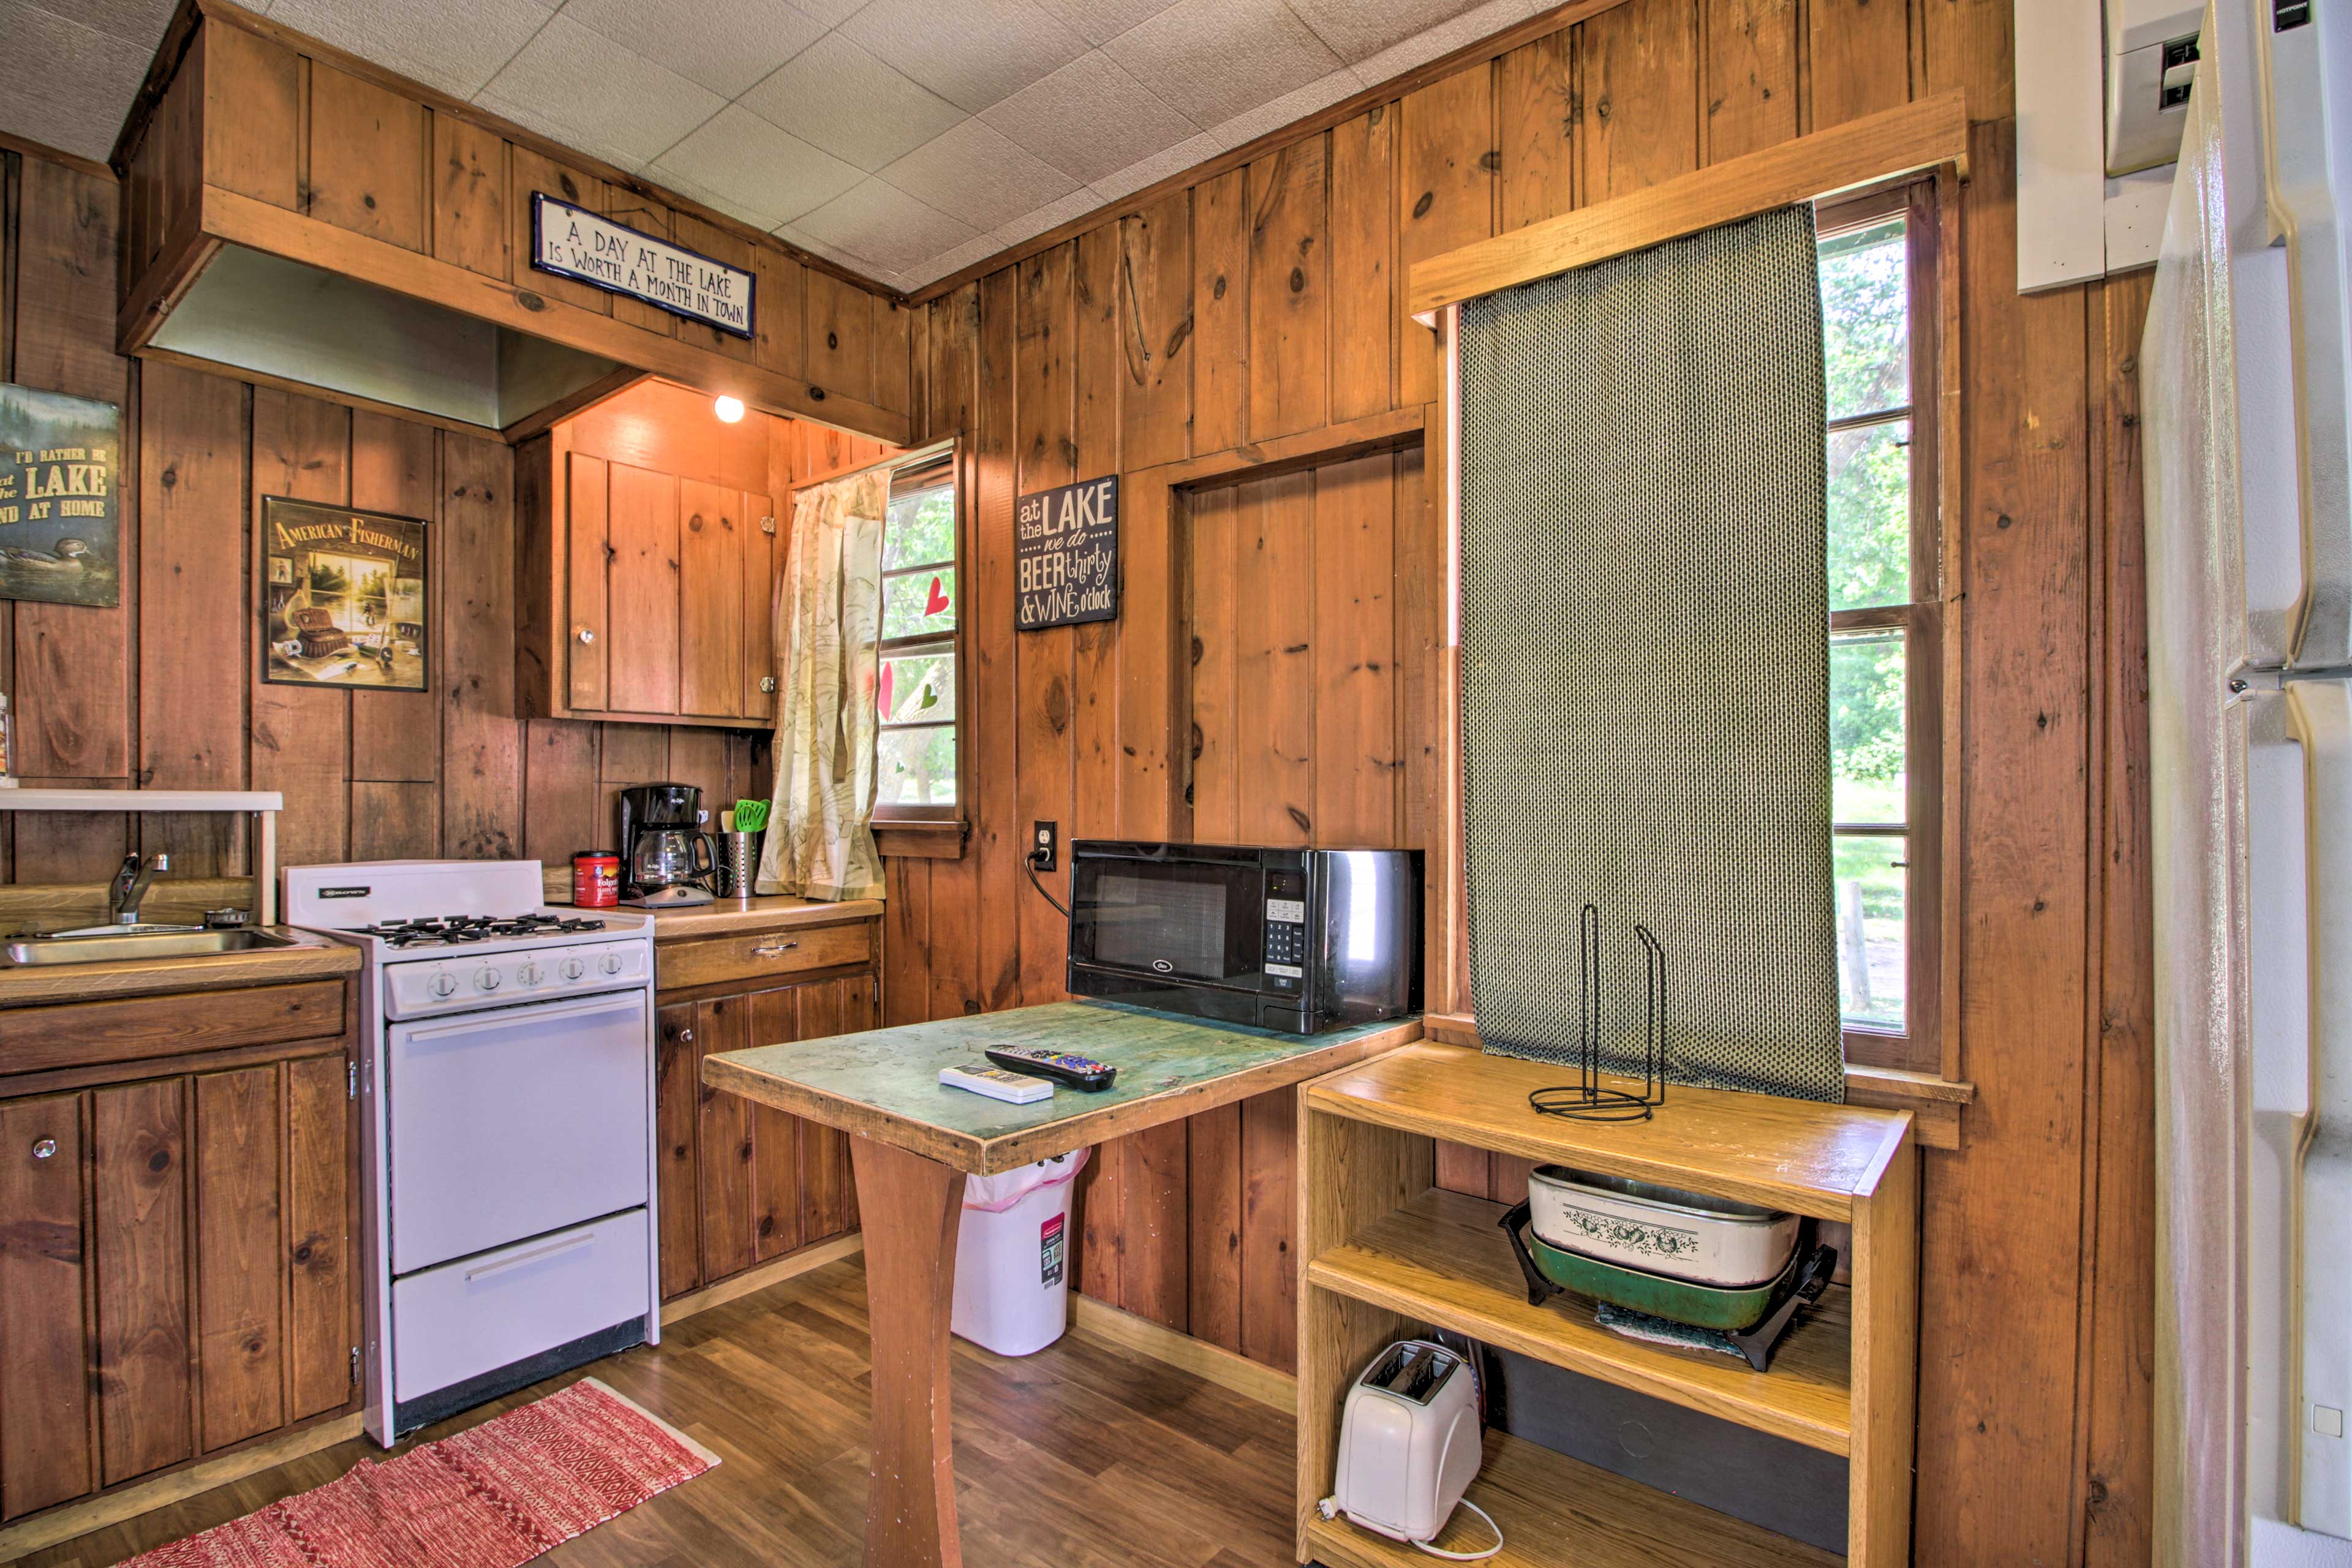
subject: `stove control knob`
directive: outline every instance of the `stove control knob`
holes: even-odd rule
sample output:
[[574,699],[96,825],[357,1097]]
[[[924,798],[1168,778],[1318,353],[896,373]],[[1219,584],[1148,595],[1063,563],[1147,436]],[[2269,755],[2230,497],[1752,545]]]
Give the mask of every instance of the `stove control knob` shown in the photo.
[[446,973],[440,973],[434,976],[430,983],[431,994],[436,997],[446,998],[454,994],[459,986],[456,976]]
[[541,966],[535,963],[526,962],[518,968],[517,979],[525,985],[537,985],[544,977],[544,973]]
[[616,975],[622,972],[625,963],[620,954],[614,953],[607,953],[600,960],[600,967],[606,975]]
[[578,980],[584,973],[584,965],[582,960],[576,957],[563,959],[560,966],[561,974],[567,980]]
[[476,973],[474,980],[476,987],[484,992],[494,991],[499,986],[501,977],[497,970],[486,966]]

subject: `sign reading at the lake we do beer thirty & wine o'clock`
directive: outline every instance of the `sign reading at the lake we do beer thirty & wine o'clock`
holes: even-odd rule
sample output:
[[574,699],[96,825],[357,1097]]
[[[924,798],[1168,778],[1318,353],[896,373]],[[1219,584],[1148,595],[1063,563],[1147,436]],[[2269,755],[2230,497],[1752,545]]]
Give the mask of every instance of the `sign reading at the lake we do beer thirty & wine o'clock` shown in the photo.
[[533,240],[531,264],[535,268],[632,298],[738,337],[751,338],[754,329],[754,275],[746,269],[732,267],[538,191],[533,194]]
[[1015,546],[1016,628],[1024,631],[1115,619],[1118,611],[1118,479],[1113,476],[1017,497]]

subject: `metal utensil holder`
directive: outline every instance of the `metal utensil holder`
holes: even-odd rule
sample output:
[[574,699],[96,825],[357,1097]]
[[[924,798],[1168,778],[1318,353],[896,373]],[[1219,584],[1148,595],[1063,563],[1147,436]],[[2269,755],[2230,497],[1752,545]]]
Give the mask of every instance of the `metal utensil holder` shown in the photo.
[[753,883],[758,868],[761,832],[730,831],[719,835],[720,848],[717,894],[723,898],[748,899],[753,896]]
[[1646,1121],[1665,1101],[1667,971],[1664,948],[1645,925],[1636,922],[1633,929],[1643,950],[1645,1016],[1641,1092],[1603,1085],[1601,1080],[1601,1052],[1604,1024],[1599,915],[1596,905],[1586,903],[1580,918],[1580,1033],[1577,1083],[1539,1089],[1528,1094],[1529,1106],[1539,1113],[1592,1121],[1628,1122]]

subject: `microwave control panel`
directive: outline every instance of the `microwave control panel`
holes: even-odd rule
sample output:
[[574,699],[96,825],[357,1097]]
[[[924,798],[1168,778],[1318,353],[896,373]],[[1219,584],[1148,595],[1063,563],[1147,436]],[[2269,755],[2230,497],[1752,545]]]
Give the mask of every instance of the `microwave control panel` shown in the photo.
[[1263,969],[1279,989],[1297,989],[1303,982],[1307,939],[1307,877],[1303,870],[1269,870],[1265,876]]

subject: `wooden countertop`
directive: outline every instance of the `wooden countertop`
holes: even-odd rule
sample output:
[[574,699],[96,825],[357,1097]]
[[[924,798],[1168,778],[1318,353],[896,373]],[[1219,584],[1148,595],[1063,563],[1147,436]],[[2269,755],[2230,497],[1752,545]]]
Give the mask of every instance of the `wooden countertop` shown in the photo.
[[878,899],[832,902],[782,896],[759,896],[744,900],[722,899],[707,905],[656,911],[654,918],[656,944],[700,937],[743,934],[880,917],[886,906]]
[[[1114,1004],[1091,1002],[1048,1005],[711,1055],[702,1064],[705,1083],[976,1173],[994,1173],[1319,1076],[1422,1037],[1418,1016],[1300,1037],[1166,1015]],[[1096,1094],[1060,1087],[1051,1099],[1018,1106],[939,1084],[940,1068],[984,1060],[983,1048],[999,1045],[1043,1046],[1098,1059],[1121,1069],[1113,1088]]]
[[363,959],[358,948],[282,927],[271,927],[270,934],[294,940],[294,946],[218,954],[157,958],[105,963],[0,968],[0,1007],[207,990],[341,976],[360,970]]

